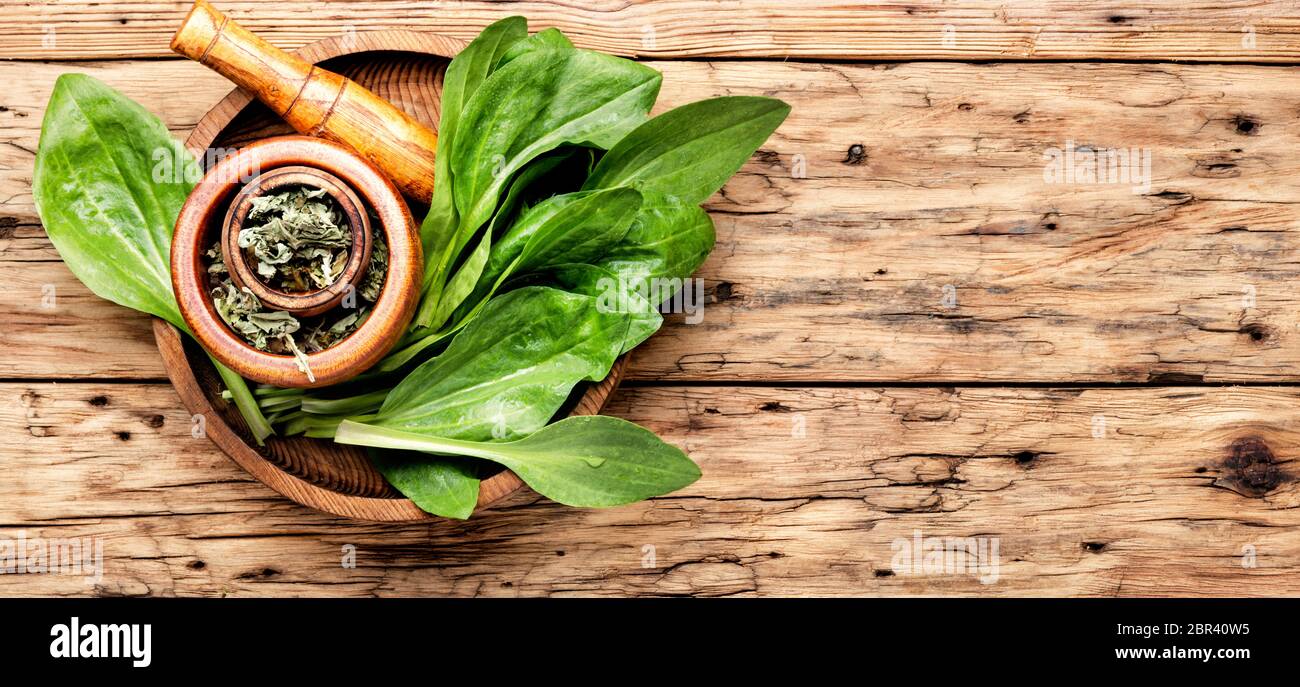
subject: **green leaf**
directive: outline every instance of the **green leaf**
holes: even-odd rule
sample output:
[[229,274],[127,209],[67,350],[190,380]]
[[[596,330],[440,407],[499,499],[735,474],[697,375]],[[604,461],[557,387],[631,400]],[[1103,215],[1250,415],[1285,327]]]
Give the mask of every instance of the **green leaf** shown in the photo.
[[64,74],[57,80],[47,107],[33,175],[33,195],[46,233],[70,269],[93,293],[106,300],[160,317],[187,331],[172,292],[169,259],[172,231],[179,212],[200,174],[193,159],[180,143],[172,139],[162,122],[137,104],[94,78],[82,74]]
[[499,237],[514,224],[521,209],[525,210],[553,196],[577,192],[595,164],[595,149],[580,147],[564,147],[535,158],[516,176],[489,225],[494,237]]
[[652,303],[645,293],[639,291],[639,285],[648,282],[635,282],[625,279],[608,269],[587,264],[558,265],[552,272],[551,278],[564,289],[597,298],[597,308],[605,312],[621,312],[629,317],[628,329],[620,352],[625,353],[643,342],[659,329],[663,320],[656,303]]
[[[457,136],[451,156],[454,196],[460,222],[449,253],[455,256],[494,212],[504,185],[516,172],[535,157],[566,144],[607,148],[642,122],[657,95],[662,76],[654,70],[628,60],[582,50],[564,51],[540,51],[527,52],[491,74],[467,104],[459,125],[475,136]],[[445,257],[438,271],[448,268]]]
[[591,192],[580,192],[551,197],[524,213],[493,247],[484,267],[478,284],[457,313],[454,322],[462,321],[497,291],[507,279],[564,264],[590,262],[603,256],[625,236],[641,204],[641,194],[628,187]]
[[570,50],[574,49],[572,42],[557,28],[548,28],[513,44],[501,57],[496,66],[497,68],[527,53],[540,50]]
[[480,482],[473,463],[464,459],[450,460],[432,458],[427,454],[409,451],[383,450],[371,448],[368,452],[370,459],[386,480],[424,511],[443,517],[462,519],[468,519],[477,504]]
[[[170,245],[176,217],[201,173],[187,150],[171,137],[163,123],[136,103],[96,79],[83,74],[63,74],[56,82],[47,106],[33,174],[33,196],[46,233],[73,274],[100,298],[162,318],[188,333],[173,294],[170,275]],[[272,431],[244,379],[212,360],[259,444]]]
[[[450,261],[461,249],[463,242],[456,241],[460,217],[455,205],[454,192],[455,181],[450,163],[462,113],[466,105],[512,45],[527,37],[527,22],[523,17],[513,16],[500,20],[489,26],[451,61],[445,74],[440,106],[439,136],[435,167],[435,191],[427,214],[420,228],[425,265],[422,289],[423,297],[415,322],[429,328],[439,310]],[[478,275],[466,274],[458,288],[469,288]]]
[[622,505],[671,492],[695,482],[701,475],[698,466],[679,449],[663,441],[652,432],[621,419],[598,415],[566,418],[517,441],[502,443],[475,442],[436,437],[347,421],[340,424],[335,438],[340,443],[483,458],[508,467],[538,493],[565,505],[596,508]]
[[443,353],[417,367],[390,392],[373,424],[448,437],[475,440],[508,439],[526,435],[545,425],[565,401],[573,387],[582,380],[597,381],[605,377],[618,354],[628,325],[622,313],[601,313],[595,298],[546,287],[525,287],[491,300],[479,315],[458,334]]
[[[642,122],[656,98],[662,78],[657,71],[628,60],[582,50],[531,49],[514,58],[489,76],[466,103],[455,128],[474,132],[473,136],[455,136],[449,157],[440,142],[439,158],[449,160],[454,208],[440,207],[427,242],[424,299],[437,301],[457,258],[495,211],[505,184],[532,159],[566,144],[608,148]],[[437,314],[451,310],[440,305],[422,305],[414,320],[417,327],[434,328]],[[458,226],[453,230],[449,226],[454,214]]]
[[641,194],[632,188],[617,188],[591,192],[578,192],[554,197],[529,210],[498,242],[484,272],[485,277],[498,276],[505,273],[506,264],[515,263],[515,272],[519,274],[567,263],[585,263],[602,257],[626,235],[641,205]]
[[439,293],[430,295],[422,300],[416,321],[427,321],[428,333],[433,334],[476,286],[489,253],[496,226],[507,223],[505,219],[513,216],[515,208],[521,202],[526,190],[561,166],[575,154],[575,150],[565,150],[543,156],[533,161],[517,174],[505,198],[474,251],[463,262],[456,273]]
[[436,328],[441,326],[458,306],[474,291],[490,255],[492,231],[485,231],[477,245],[439,295],[435,314],[429,326]]
[[651,193],[643,193],[643,201],[638,215],[624,238],[593,263],[617,274],[623,279],[635,283],[648,283],[655,279],[668,280],[689,278],[710,254],[715,242],[714,225],[708,213],[695,204]]
[[[558,411],[578,381],[603,379],[618,354],[627,327],[621,314],[599,312],[593,298],[542,287],[527,287],[490,301],[479,316],[463,329],[441,355],[417,367],[389,393],[373,424],[468,440],[487,441],[523,436],[545,425]],[[456,517],[446,502],[463,503],[471,488],[477,494],[477,481],[472,487],[456,465],[464,460],[423,455],[406,458],[415,463],[398,472],[390,466],[392,485],[432,513]]]
[[629,185],[649,193],[663,194],[689,204],[701,203],[715,193],[744,163],[790,113],[790,105],[776,99],[752,96],[728,96],[695,102],[673,109],[646,122],[617,143],[601,160],[583,187],[589,189]]
[[421,227],[421,235],[426,259],[436,259],[442,255],[456,228],[458,219],[454,202],[453,189],[454,183],[450,165],[451,153],[465,105],[475,93],[510,46],[528,36],[526,18],[513,16],[498,21],[484,29],[477,38],[453,58],[444,75],[440,104],[439,136],[435,164],[435,192],[427,215]]

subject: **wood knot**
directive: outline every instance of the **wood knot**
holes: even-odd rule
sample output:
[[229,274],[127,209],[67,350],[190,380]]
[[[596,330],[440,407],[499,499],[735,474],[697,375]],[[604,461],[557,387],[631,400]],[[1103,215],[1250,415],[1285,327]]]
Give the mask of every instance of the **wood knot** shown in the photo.
[[734,284],[727,281],[721,281],[716,285],[712,289],[713,302],[721,303],[737,297],[734,293]]
[[1273,451],[1263,439],[1252,436],[1237,439],[1229,447],[1228,456],[1222,463],[1225,474],[1215,480],[1214,486],[1225,488],[1249,497],[1259,498],[1276,488],[1284,481],[1285,477],[1278,465],[1277,459]]
[[1031,451],[1021,451],[1012,455],[1011,457],[1017,465],[1028,468],[1032,466],[1039,457],[1039,453]]
[[863,163],[867,158],[865,147],[859,143],[855,143],[850,146],[846,152],[846,156],[842,163],[850,165],[858,165]]
[[235,578],[241,580],[248,580],[267,579],[279,576],[281,572],[273,568],[268,567],[261,570],[254,570],[241,573]]
[[1257,135],[1260,127],[1259,122],[1247,115],[1237,115],[1233,120],[1233,125],[1237,133],[1241,135]]
[[1252,323],[1244,326],[1239,330],[1241,333],[1247,335],[1253,342],[1260,343],[1264,342],[1271,338],[1272,332],[1269,327],[1256,323]]

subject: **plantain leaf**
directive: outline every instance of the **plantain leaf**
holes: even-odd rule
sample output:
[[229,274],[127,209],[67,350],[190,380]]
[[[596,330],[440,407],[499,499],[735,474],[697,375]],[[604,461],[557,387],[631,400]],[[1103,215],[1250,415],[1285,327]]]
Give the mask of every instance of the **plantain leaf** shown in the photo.
[[[606,149],[642,123],[657,95],[662,77],[655,70],[631,61],[589,51],[535,51],[524,54],[492,73],[467,104],[460,125],[477,135],[457,137],[451,158],[456,206],[462,217],[461,227],[477,228],[487,221],[496,206],[500,191],[512,174],[534,158],[563,144],[592,145]],[[502,102],[510,102],[511,108],[500,107]]]
[[629,317],[628,329],[620,352],[625,353],[641,343],[658,330],[664,320],[655,303],[650,302],[648,291],[644,292],[640,285],[650,282],[625,279],[609,269],[587,264],[556,265],[549,277],[563,289],[597,298],[597,307],[606,312],[621,312]]
[[33,196],[47,234],[69,268],[92,292],[106,300],[165,319],[182,330],[187,330],[173,296],[169,266],[170,244],[175,221],[199,174],[196,163],[180,143],[174,140],[161,122],[142,107],[89,75],[66,73],[57,79],[47,107],[33,175]]
[[[73,274],[100,298],[164,319],[188,334],[174,297],[170,275],[170,247],[175,221],[200,172],[187,150],[171,137],[163,123],[135,102],[88,75],[70,73],[58,77],[46,109],[33,175],[33,196],[46,233]],[[214,364],[258,442],[273,433],[244,380],[213,359]]]
[[428,453],[376,448],[369,448],[367,452],[372,462],[385,478],[391,484],[424,511],[444,517],[466,520],[471,515],[477,503],[480,481],[473,462],[464,459],[452,460],[433,458]]
[[535,206],[522,215],[492,248],[478,284],[465,300],[453,321],[462,321],[496,293],[507,279],[564,264],[591,262],[607,254],[627,233],[641,203],[640,193],[628,187],[591,192],[580,192],[555,196]]
[[442,255],[450,242],[457,225],[458,218],[454,202],[453,189],[454,182],[450,165],[451,153],[464,107],[511,45],[527,36],[527,23],[525,17],[511,16],[493,23],[453,59],[445,72],[440,100],[440,113],[435,168],[435,190],[428,213],[421,225],[421,236],[426,260]]
[[[535,432],[554,416],[578,381],[602,379],[609,371],[625,336],[626,320],[620,313],[601,313],[594,298],[545,287],[527,287],[491,300],[481,313],[457,335],[444,353],[416,368],[391,391],[371,424],[455,439],[489,441],[515,438]],[[473,506],[466,494],[477,494],[477,478],[463,470],[464,459],[449,459],[423,454],[406,454],[401,465],[395,457],[385,455],[379,467],[393,486],[430,512],[447,517],[467,517]]]
[[502,443],[462,441],[348,421],[340,423],[335,439],[341,443],[452,455],[466,455],[493,461],[509,468],[538,493],[562,504],[578,507],[600,508],[627,504],[680,489],[696,481],[701,475],[699,467],[679,449],[663,441],[652,432],[622,419],[596,415],[566,418],[519,440]]
[[687,278],[694,273],[711,252],[715,242],[715,230],[711,217],[699,206],[657,194],[646,192],[639,212],[627,234],[592,264],[612,271],[622,279],[643,288],[654,280],[678,280]]
[[431,322],[431,332],[441,326],[458,306],[474,291],[490,255],[492,240],[492,231],[484,231],[476,247],[465,260],[438,297],[436,314]]
[[[567,144],[608,148],[643,121],[658,93],[662,77],[655,70],[625,59],[582,50],[532,50],[510,61],[487,78],[466,105],[457,126],[476,135],[455,137],[450,158],[452,184],[458,225],[439,254],[430,256],[423,298],[437,300],[456,259],[495,211],[506,183],[525,165],[540,155]],[[417,327],[432,327],[440,307],[424,305],[414,320]]]
[[622,313],[602,313],[595,298],[548,287],[535,286],[519,289],[491,300],[481,313],[458,334],[443,353],[417,367],[390,392],[372,423],[446,437],[476,440],[509,439],[529,434],[548,422],[580,380],[602,380],[619,354],[627,323]]
[[570,50],[574,49],[572,42],[557,28],[549,28],[532,35],[511,45],[500,58],[495,67],[498,68],[524,54],[540,50]]
[[529,164],[517,175],[488,228],[484,230],[475,249],[468,255],[436,298],[427,298],[421,304],[421,311],[432,309],[435,313],[426,330],[430,335],[436,331],[474,289],[479,281],[488,257],[497,226],[506,224],[530,187],[543,186],[539,182],[563,167],[566,162],[575,156],[576,150],[563,150],[540,157]]
[[601,160],[584,185],[585,190],[629,185],[648,193],[658,193],[688,204],[698,204],[709,198],[731,177],[784,120],[790,111],[790,105],[776,99],[753,96],[728,96],[699,101],[676,108],[647,121],[618,142]]

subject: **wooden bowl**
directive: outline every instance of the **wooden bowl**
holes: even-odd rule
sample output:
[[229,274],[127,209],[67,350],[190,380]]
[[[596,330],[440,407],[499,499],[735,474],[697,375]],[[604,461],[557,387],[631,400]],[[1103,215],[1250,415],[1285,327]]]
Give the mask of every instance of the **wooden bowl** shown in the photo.
[[[282,387],[323,387],[346,381],[376,364],[397,342],[406,331],[418,305],[423,263],[419,236],[410,211],[397,188],[370,163],[337,143],[303,136],[274,136],[247,145],[217,162],[196,185],[179,213],[171,249],[172,281],[181,314],[202,345],[220,361],[247,379]],[[308,165],[342,178],[364,198],[377,217],[389,249],[388,273],[379,297],[362,325],[333,346],[306,356],[312,375],[309,379],[292,356],[262,351],[246,343],[219,317],[209,291],[204,252],[223,231],[222,220],[232,213],[231,198],[238,194],[242,179],[251,179],[250,184],[280,169]],[[233,256],[227,247],[227,258],[233,276],[242,253],[235,245]],[[344,297],[349,284],[337,282],[324,292]]]
[[[169,377],[189,412],[204,416],[204,434],[252,476],[293,501],[329,513],[362,520],[398,522],[436,520],[388,485],[360,448],[300,437],[270,437],[264,447],[257,447],[236,409],[221,397],[222,384],[203,350],[165,321],[154,320],[154,334]],[[304,46],[296,54],[351,78],[431,127],[436,127],[443,71],[451,58],[465,43],[442,35],[399,30],[364,33],[326,39]],[[235,89],[200,120],[185,144],[198,159],[206,161],[209,148],[237,148],[267,137],[294,132],[244,90]],[[602,382],[579,387],[559,415],[589,415],[599,413],[623,376],[628,360],[624,355]],[[481,481],[478,509],[483,510],[524,487],[517,475],[505,470]],[[415,217],[422,217],[426,208],[412,206]]]

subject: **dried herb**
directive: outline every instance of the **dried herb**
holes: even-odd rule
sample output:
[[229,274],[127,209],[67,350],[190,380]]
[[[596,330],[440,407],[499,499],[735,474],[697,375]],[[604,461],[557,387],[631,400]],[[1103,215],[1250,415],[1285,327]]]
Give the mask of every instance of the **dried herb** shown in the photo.
[[220,243],[213,244],[205,253],[213,304],[222,320],[249,345],[268,352],[293,356],[299,368],[312,382],[316,381],[305,356],[329,348],[348,336],[363,324],[382,289],[388,271],[388,247],[380,234],[373,238],[370,262],[357,294],[362,302],[345,299],[344,304],[321,315],[301,320],[291,313],[266,309],[251,291],[237,287],[230,278]]
[[387,245],[382,236],[377,233],[372,240],[371,254],[368,267],[358,291],[362,299],[372,303],[377,301],[384,284],[388,268],[389,254]]
[[254,198],[246,221],[238,236],[238,246],[247,252],[249,261],[256,261],[258,277],[268,286],[286,292],[305,292],[326,288],[335,282],[346,266],[352,241],[351,230],[337,204],[323,189],[297,186],[278,193]]

